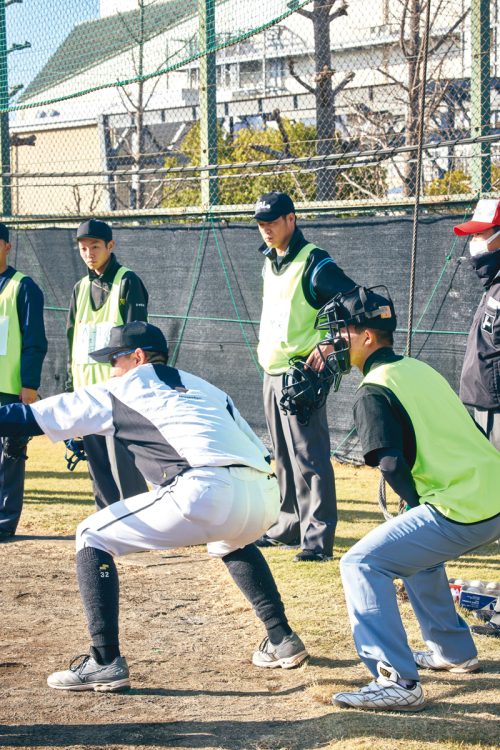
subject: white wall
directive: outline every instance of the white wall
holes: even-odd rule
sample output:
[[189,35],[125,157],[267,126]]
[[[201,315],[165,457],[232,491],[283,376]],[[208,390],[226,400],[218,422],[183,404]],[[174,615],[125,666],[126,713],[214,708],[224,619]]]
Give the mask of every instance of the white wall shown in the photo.
[[100,16],[103,17],[112,15],[118,12],[125,12],[137,9],[137,0],[100,0]]

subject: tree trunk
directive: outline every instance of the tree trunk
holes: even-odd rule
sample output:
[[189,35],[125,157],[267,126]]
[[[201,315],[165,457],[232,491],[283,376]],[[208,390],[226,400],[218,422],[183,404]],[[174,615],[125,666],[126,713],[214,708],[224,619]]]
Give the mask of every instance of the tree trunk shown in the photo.
[[[334,152],[335,120],[335,103],[332,86],[332,81],[329,6],[322,0],[314,0],[313,23],[314,32],[316,84],[315,92],[316,106],[317,136],[316,151],[318,155],[326,155]],[[316,175],[316,199],[320,201],[333,200],[335,196],[335,174],[334,170],[319,169]]]

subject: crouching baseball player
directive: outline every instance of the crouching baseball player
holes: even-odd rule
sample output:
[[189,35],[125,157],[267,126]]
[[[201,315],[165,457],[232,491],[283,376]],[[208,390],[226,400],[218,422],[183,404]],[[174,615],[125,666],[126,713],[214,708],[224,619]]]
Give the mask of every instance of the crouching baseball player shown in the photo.
[[[379,467],[388,483],[405,502],[408,511],[389,520],[358,541],[341,559],[340,570],[357,653],[376,679],[363,688],[333,695],[334,704],[344,708],[409,711],[421,710],[426,703],[417,668],[463,673],[477,672],[480,668],[474,643],[465,621],[456,613],[443,564],[497,538],[500,532],[500,454],[481,433],[446,380],[426,363],[396,354],[392,347],[396,321],[394,306],[385,287],[367,289],[359,287],[335,298],[319,312],[316,325],[327,330],[334,347],[328,363],[346,375],[353,365],[364,374],[352,409],[366,464]],[[411,651],[399,612],[394,584],[395,578],[402,578],[428,651]]]
[[48,686],[65,690],[113,691],[130,687],[129,667],[119,648],[118,623],[119,600],[117,571],[113,557],[143,550],[157,550],[206,543],[210,554],[222,558],[232,577],[266,627],[267,635],[253,656],[254,666],[291,668],[300,665],[308,655],[302,641],[289,627],[281,598],[268,565],[253,542],[267,530],[279,514],[279,488],[269,463],[268,451],[248,426],[227,394],[198,377],[168,366],[168,344],[159,328],[143,322],[134,322],[111,329],[109,346],[91,354],[97,362],[109,361],[113,367],[111,380],[45,399],[29,406],[18,404],[0,408],[0,435],[47,435],[54,441],[92,434],[115,437],[128,448],[141,472],[157,489],[119,502],[92,515],[76,529],[77,577],[91,637],[90,655],[75,659],[67,670],[49,675]]

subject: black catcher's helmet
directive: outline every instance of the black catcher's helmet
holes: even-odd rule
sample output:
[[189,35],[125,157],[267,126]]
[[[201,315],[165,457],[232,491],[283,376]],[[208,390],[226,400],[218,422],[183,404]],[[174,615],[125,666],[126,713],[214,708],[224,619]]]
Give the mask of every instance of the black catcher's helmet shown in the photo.
[[334,379],[334,374],[326,361],[324,369],[320,372],[305,366],[305,360],[299,357],[289,360],[290,368],[282,375],[282,396],[280,400],[280,406],[283,412],[297,417],[298,421],[303,424],[307,424],[313,411],[320,408],[325,402]]
[[[333,351],[327,358],[328,365],[334,374],[334,390],[338,389],[342,375],[349,373],[351,368],[349,353],[350,342],[347,325],[364,325],[369,328],[389,331],[393,332],[398,324],[392,300],[387,289],[383,284],[369,288],[358,286],[346,293],[337,295],[320,309],[316,317],[315,326],[317,330],[327,331],[326,337],[322,343],[329,343],[333,345]],[[342,332],[348,333],[342,337]]]

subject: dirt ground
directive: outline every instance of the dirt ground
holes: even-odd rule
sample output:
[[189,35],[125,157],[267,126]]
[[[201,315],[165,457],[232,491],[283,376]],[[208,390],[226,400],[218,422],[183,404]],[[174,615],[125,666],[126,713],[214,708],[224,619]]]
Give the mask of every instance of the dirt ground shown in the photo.
[[[122,647],[131,667],[132,689],[124,694],[70,693],[48,689],[45,680],[49,672],[66,667],[73,656],[87,651],[88,640],[75,582],[73,542],[69,537],[21,536],[0,546],[0,565],[9,573],[1,578],[2,623],[0,663],[0,746],[10,748],[130,749],[199,748],[205,750],[303,750],[309,748],[423,748],[422,737],[432,737],[432,747],[490,747],[491,728],[480,731],[498,716],[498,692],[492,692],[491,673],[482,684],[481,677],[459,676],[446,674],[430,681],[428,694],[438,693],[439,699],[429,713],[384,716],[335,709],[328,700],[335,690],[366,683],[367,674],[352,650],[334,653],[335,629],[345,640],[347,623],[343,605],[332,602],[331,632],[322,637],[311,628],[306,642],[313,655],[308,665],[295,670],[259,670],[251,665],[251,652],[263,636],[261,627],[219,560],[209,559],[202,548],[135,555],[118,560],[122,599],[121,627]],[[461,712],[461,695],[472,689],[483,696],[481,703]],[[489,672],[495,671],[494,662],[484,665]]]

